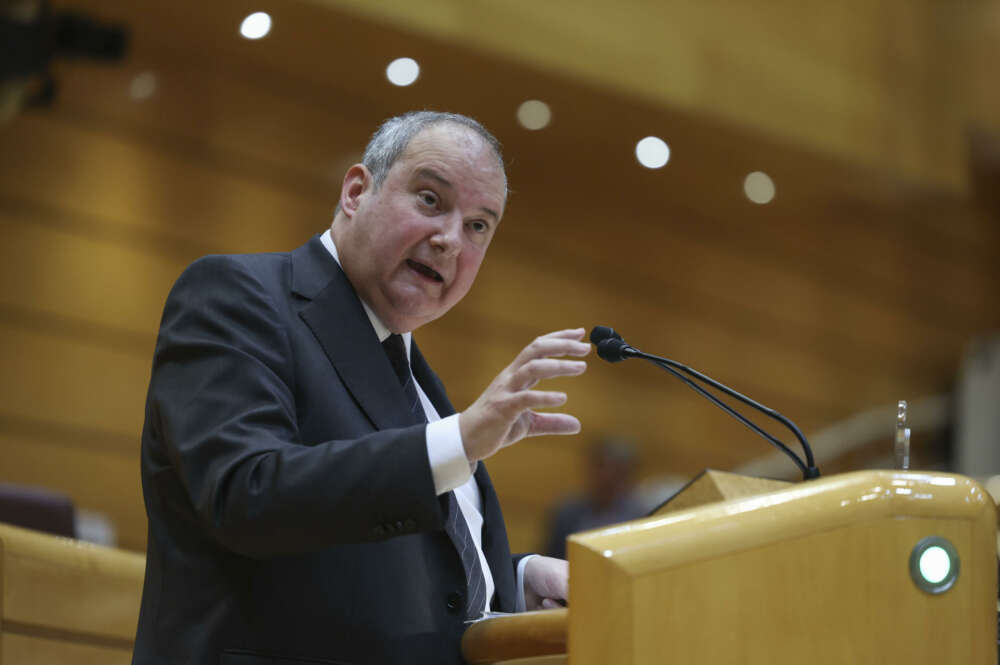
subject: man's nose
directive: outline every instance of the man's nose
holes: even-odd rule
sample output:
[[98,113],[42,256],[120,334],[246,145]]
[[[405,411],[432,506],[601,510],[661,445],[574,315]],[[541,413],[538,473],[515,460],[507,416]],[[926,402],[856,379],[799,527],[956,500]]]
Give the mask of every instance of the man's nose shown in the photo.
[[440,225],[435,231],[430,240],[432,247],[446,255],[457,254],[461,246],[461,234],[463,226],[463,222],[459,214],[453,213],[442,219]]

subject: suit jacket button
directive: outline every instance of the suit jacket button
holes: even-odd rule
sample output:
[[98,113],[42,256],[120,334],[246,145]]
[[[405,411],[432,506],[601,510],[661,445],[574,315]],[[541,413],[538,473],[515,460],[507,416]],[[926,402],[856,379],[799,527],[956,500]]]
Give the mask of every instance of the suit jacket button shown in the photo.
[[412,519],[407,519],[404,523],[404,528],[408,531],[414,531],[416,528],[416,522]]
[[463,597],[460,592],[452,592],[448,594],[446,606],[450,613],[455,614],[461,609]]

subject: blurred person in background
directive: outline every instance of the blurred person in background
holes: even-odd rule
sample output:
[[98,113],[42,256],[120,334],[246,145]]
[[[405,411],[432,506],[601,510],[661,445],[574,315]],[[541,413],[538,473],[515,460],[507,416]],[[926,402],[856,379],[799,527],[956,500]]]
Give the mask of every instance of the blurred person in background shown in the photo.
[[623,437],[605,437],[592,446],[588,455],[586,491],[582,494],[565,499],[552,512],[547,531],[547,542],[545,553],[553,557],[566,558],[566,539],[570,534],[631,520],[645,515],[647,508],[636,492],[635,485],[638,466],[638,457],[635,446]]

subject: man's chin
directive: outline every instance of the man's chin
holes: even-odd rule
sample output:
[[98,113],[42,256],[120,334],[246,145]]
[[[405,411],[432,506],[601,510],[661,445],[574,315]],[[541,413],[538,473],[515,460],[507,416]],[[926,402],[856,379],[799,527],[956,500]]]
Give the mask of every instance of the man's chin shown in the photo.
[[425,307],[416,307],[411,303],[403,303],[387,306],[384,314],[377,312],[376,313],[389,330],[395,333],[411,332],[443,315],[449,308],[436,309]]

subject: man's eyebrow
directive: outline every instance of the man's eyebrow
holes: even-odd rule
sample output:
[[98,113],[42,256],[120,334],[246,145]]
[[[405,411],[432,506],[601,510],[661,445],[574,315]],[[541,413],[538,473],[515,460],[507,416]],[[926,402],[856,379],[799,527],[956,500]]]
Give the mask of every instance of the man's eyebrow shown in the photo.
[[[416,175],[434,180],[447,187],[450,189],[455,189],[452,183],[438,172],[430,168],[425,167],[417,170]],[[494,220],[500,220],[500,215],[491,208],[483,207],[479,209],[494,218]]]
[[416,170],[417,175],[431,179],[436,181],[449,188],[453,189],[454,187],[452,183],[436,171],[427,167]]

